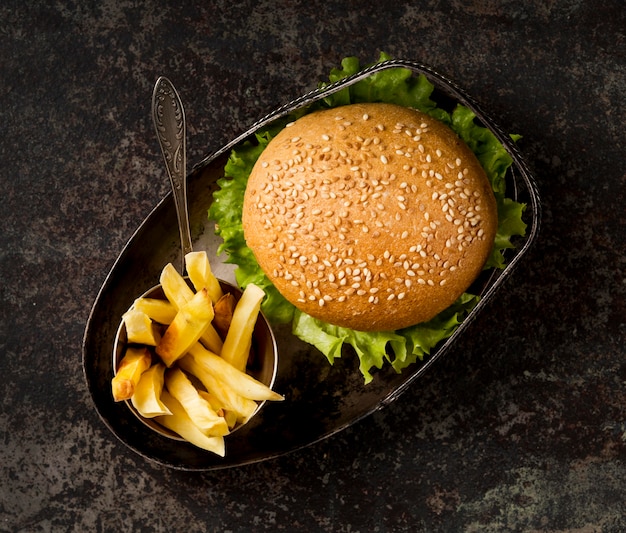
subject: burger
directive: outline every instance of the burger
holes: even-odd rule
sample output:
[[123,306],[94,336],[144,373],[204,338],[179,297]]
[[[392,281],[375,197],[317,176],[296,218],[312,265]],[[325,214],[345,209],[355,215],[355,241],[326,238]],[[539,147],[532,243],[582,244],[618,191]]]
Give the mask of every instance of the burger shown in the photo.
[[[360,81],[349,93],[325,100],[318,108],[257,135],[257,141],[234,149],[209,213],[225,243],[221,247],[239,267],[236,272],[239,284],[257,283],[267,291],[264,311],[274,322],[291,322],[294,334],[319,348],[331,362],[342,353],[345,343],[353,347],[360,359],[359,367],[367,383],[372,379],[372,370],[388,362],[398,371],[421,358],[443,339],[450,335],[479,299],[468,291],[483,269],[503,266],[502,250],[510,245],[511,236],[525,231],[521,216],[524,206],[505,198],[504,174],[512,162],[503,147],[486,129],[476,124],[470,111],[458,105],[450,114],[430,99],[433,88],[426,79],[405,75],[403,91],[414,96],[411,106],[398,86],[398,69]],[[386,97],[384,74],[388,75],[389,92]],[[377,95],[369,102],[358,94]],[[370,84],[366,91],[358,84]]]
[[449,127],[419,111],[393,104],[361,103],[311,113],[291,123],[270,142],[253,167],[244,196],[242,221],[245,240],[261,267],[278,291],[298,309],[322,321],[360,331],[381,331],[396,330],[429,320],[454,303],[478,276],[491,251],[497,227],[496,201],[487,177],[477,158]]

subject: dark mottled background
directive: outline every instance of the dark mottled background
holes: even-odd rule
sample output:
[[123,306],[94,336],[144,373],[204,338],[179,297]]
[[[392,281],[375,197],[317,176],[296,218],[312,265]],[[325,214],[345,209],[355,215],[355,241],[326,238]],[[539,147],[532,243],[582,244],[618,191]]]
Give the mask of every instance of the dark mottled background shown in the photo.
[[[206,2],[4,0],[0,6],[0,178],[3,189],[0,212],[0,530],[19,532],[76,531],[313,531],[358,532],[412,530],[439,531],[624,531],[626,480],[625,217],[626,11],[622,1],[586,0],[369,2],[304,0]],[[463,85],[507,130],[524,135],[520,145],[539,181],[545,209],[539,243],[453,352],[393,404],[322,443],[272,461],[216,473],[194,474],[168,470],[145,461],[116,440],[95,413],[81,371],[81,343],[86,319],[101,283],[128,237],[168,189],[149,114],[150,94],[157,75],[168,74],[183,96],[187,107],[190,164],[224,143],[274,107],[313,88],[345,55],[357,55],[369,63],[381,51],[431,64]]]

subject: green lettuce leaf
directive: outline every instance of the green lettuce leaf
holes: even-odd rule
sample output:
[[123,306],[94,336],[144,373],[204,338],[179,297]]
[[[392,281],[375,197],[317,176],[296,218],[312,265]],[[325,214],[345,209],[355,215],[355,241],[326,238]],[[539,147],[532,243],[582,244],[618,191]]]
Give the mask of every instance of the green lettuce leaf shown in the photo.
[[331,364],[336,358],[341,356],[344,344],[350,345],[355,350],[360,362],[359,368],[365,380],[368,384],[373,378],[371,368],[382,368],[385,360],[389,360],[387,349],[390,342],[404,349],[406,343],[403,337],[393,332],[361,332],[332,325],[314,318],[298,310],[294,315],[293,330],[294,335],[310,343],[324,353]]
[[398,372],[429,354],[438,343],[451,336],[465,317],[478,302],[480,298],[465,293],[454,304],[431,320],[396,332],[391,331],[375,332],[362,332],[332,325],[314,318],[298,310],[294,313],[293,333],[298,337],[313,345],[327,357],[331,365],[337,357],[341,357],[344,344],[350,345],[359,357],[359,368],[366,384],[373,380],[372,368],[381,369],[386,360]]
[[[292,323],[292,331],[298,337],[314,346],[325,355],[331,364],[344,353],[344,346],[351,346],[359,359],[359,368],[366,384],[373,379],[372,369],[381,369],[386,362],[398,372],[430,354],[439,343],[451,336],[479,300],[479,296],[464,294],[451,306],[430,321],[394,332],[361,332],[327,324],[299,311],[280,294],[260,268],[250,249],[246,246],[241,220],[244,195],[248,177],[256,161],[273,136],[281,126],[257,133],[253,142],[246,142],[232,151],[225,169],[225,178],[218,180],[219,189],[214,193],[214,201],[209,210],[209,219],[216,221],[216,233],[224,240],[217,252],[228,254],[227,262],[238,265],[235,273],[237,281],[242,287],[254,282],[267,292],[262,309],[272,323]],[[393,103],[415,108],[449,125],[468,145],[476,155],[490,180],[497,201],[499,223],[492,253],[484,268],[502,268],[506,265],[505,250],[514,247],[513,240],[515,236],[524,235],[526,226],[522,219],[525,206],[506,197],[505,176],[512,163],[511,157],[492,133],[486,128],[476,123],[474,112],[460,105],[450,112],[438,107],[433,98],[434,86],[423,76],[413,76],[409,69],[395,68],[377,73],[324,99],[306,111],[369,101]],[[363,68],[358,58],[350,57],[343,60],[340,68],[331,70],[329,84],[358,72]],[[391,58],[382,53],[379,62]],[[298,117],[287,117],[284,122]]]
[[[434,86],[423,76],[415,77],[410,69],[396,68],[376,73],[359,82],[324,99],[326,107],[335,107],[352,103],[371,102],[386,102],[416,108],[429,115],[437,109],[436,103],[430,99]],[[357,57],[350,57],[343,60],[341,69],[333,69],[330,74],[329,79],[331,83],[357,73],[363,69]],[[381,53],[378,61],[380,62],[391,59],[387,54]],[[326,87],[328,83],[321,83],[319,87]]]
[[[498,227],[494,246],[484,268],[504,268],[506,264],[503,253],[507,249],[513,248],[511,240],[515,235],[525,235],[526,225],[521,218],[526,206],[506,197],[506,174],[512,163],[512,158],[490,130],[475,123],[475,114],[468,108],[458,105],[452,113],[450,126],[470,148],[474,152],[485,171],[491,183],[496,200],[498,213]],[[512,140],[518,140],[520,136],[512,135]]]
[[450,337],[469,313],[478,303],[480,299],[478,296],[465,293],[451,306],[429,321],[406,328],[399,333],[406,339],[406,356],[403,360],[397,356],[392,363],[393,368],[399,372],[404,368],[430,354],[432,349],[442,341]]
[[495,193],[498,211],[498,226],[493,248],[490,256],[485,264],[484,269],[493,268],[491,267],[503,269],[507,263],[503,252],[507,249],[513,249],[515,246],[511,240],[516,236],[524,236],[527,226],[522,218],[526,205],[505,197],[502,193]]
[[213,202],[208,211],[208,218],[216,222],[216,233],[224,240],[218,249],[218,254],[224,253],[228,256],[225,262],[238,265],[235,271],[237,283],[244,288],[250,283],[254,283],[267,293],[263,303],[263,311],[271,322],[278,323],[287,323],[292,320],[294,308],[278,291],[259,266],[250,248],[247,247],[242,226],[242,209],[247,181],[254,164],[273,136],[267,130],[256,135],[256,142],[247,142],[231,152],[225,168],[225,177],[217,181],[218,188],[213,195]]

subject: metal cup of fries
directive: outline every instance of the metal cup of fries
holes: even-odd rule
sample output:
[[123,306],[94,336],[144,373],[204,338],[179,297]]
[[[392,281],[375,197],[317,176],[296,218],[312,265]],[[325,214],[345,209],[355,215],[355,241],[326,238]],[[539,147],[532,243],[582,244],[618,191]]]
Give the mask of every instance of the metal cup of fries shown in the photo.
[[277,344],[272,330],[260,309],[264,291],[251,284],[243,291],[230,283],[214,278],[205,252],[192,252],[186,256],[188,277],[182,277],[170,263],[163,269],[160,279],[161,283],[140,296],[123,316],[114,342],[112,393],[115,401],[124,401],[140,421],[164,437],[186,441],[221,456],[225,454],[224,437],[246,424],[261,408],[266,401],[281,401],[283,397],[272,390],[278,367]]

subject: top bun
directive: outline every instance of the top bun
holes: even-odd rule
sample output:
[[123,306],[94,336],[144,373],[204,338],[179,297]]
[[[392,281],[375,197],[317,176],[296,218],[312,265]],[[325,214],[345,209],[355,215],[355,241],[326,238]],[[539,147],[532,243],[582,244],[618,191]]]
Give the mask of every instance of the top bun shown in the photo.
[[455,302],[478,276],[493,246],[497,224],[497,211],[493,192],[484,170],[467,145],[446,125],[414,109],[388,104],[374,103],[349,105],[307,114],[281,131],[262,152],[249,178],[243,206],[244,237],[264,272],[287,300],[309,315],[335,325],[362,331],[396,330],[428,320]]

